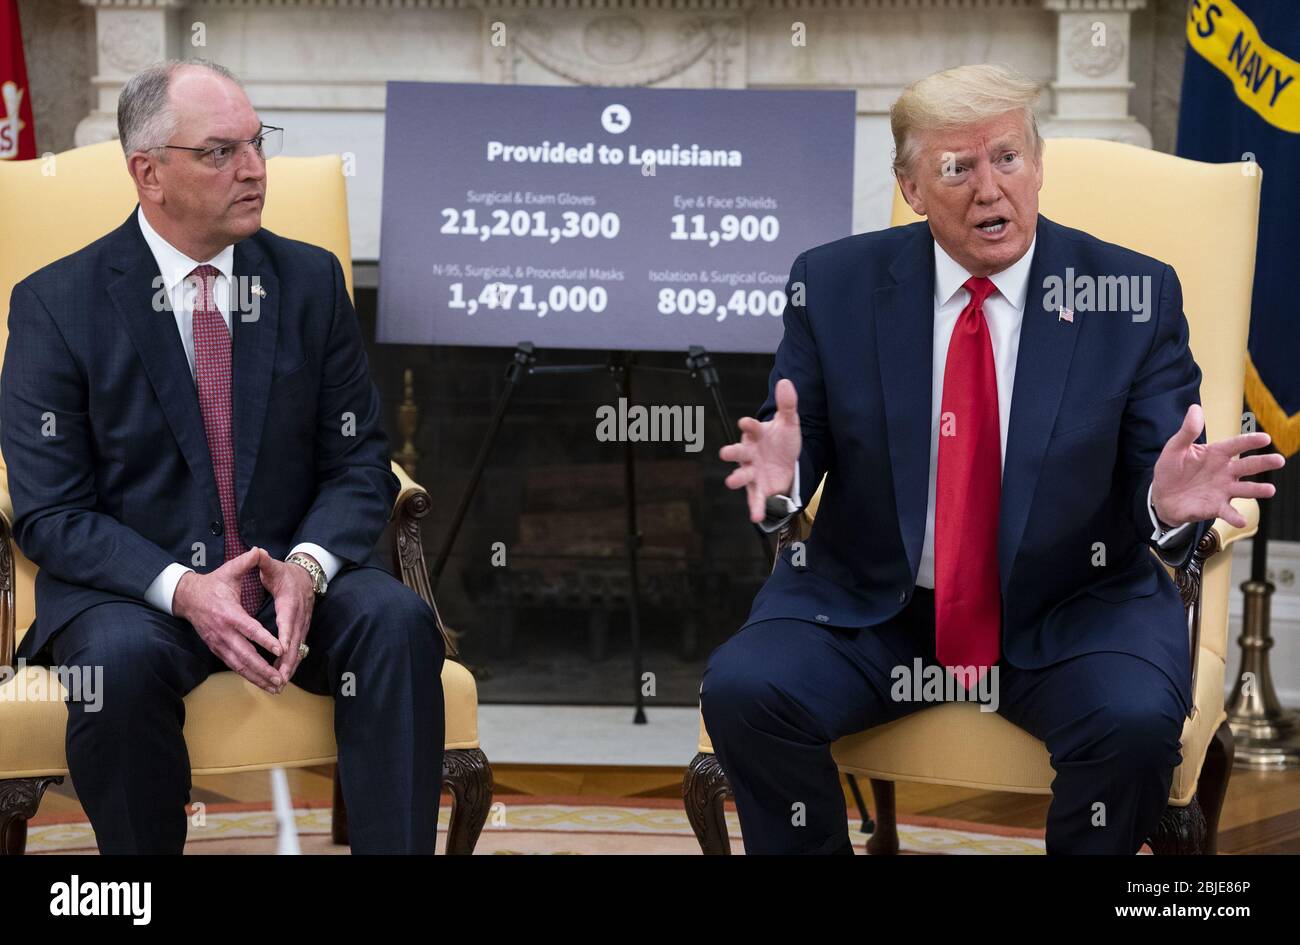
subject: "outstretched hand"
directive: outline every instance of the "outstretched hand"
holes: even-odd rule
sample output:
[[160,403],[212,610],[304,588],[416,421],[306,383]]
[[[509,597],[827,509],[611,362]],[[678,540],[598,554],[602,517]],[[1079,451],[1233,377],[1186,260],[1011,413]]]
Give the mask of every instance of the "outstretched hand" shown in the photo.
[[751,417],[741,418],[737,425],[743,435],[740,442],[724,446],[719,452],[721,460],[738,463],[738,467],[725,480],[726,487],[733,489],[746,488],[751,521],[758,523],[765,518],[766,499],[770,496],[789,493],[793,484],[793,472],[801,451],[801,432],[797,409],[797,395],[793,382],[782,378],[776,385],[775,392],[777,410],[772,419],[762,423]]
[[1174,526],[1186,523],[1219,518],[1236,527],[1244,527],[1247,521],[1231,504],[1231,498],[1267,498],[1274,495],[1275,487],[1270,483],[1243,481],[1245,477],[1280,468],[1286,463],[1284,457],[1274,452],[1241,457],[1237,454],[1266,446],[1272,441],[1267,433],[1259,432],[1238,435],[1210,444],[1195,443],[1204,427],[1203,411],[1199,404],[1191,404],[1181,427],[1167,442],[1154,468],[1151,499],[1158,518],[1167,525]]

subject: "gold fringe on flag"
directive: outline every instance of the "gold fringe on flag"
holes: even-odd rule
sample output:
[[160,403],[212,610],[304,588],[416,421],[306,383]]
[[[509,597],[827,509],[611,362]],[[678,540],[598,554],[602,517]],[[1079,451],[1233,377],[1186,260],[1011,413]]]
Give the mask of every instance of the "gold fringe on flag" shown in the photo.
[[1258,427],[1269,434],[1276,449],[1285,457],[1289,457],[1300,449],[1300,412],[1289,416],[1278,403],[1260,376],[1248,352],[1245,367],[1245,395],[1249,408],[1255,415]]

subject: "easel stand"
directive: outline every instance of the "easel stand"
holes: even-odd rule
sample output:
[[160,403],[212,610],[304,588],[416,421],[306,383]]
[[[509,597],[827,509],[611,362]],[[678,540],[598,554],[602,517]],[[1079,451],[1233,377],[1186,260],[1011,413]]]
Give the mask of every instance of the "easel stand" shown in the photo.
[[[506,384],[498,400],[487,432],[475,459],[470,477],[431,571],[431,586],[435,590],[478,486],[492,448],[515,392],[525,376],[596,373],[608,373],[616,378],[620,396],[632,401],[631,380],[633,369],[648,373],[683,374],[698,377],[712,396],[717,414],[725,432],[734,443],[735,433],[722,397],[718,373],[708,353],[700,346],[691,346],[684,368],[661,368],[636,365],[634,352],[612,352],[604,363],[556,365],[538,365],[535,347],[531,342],[519,342],[505,373]],[[641,538],[637,521],[634,444],[624,441],[624,472],[626,523],[625,549],[629,584],[628,595],[629,623],[633,664],[634,724],[646,724],[642,688],[642,664],[638,572],[638,554]],[[755,524],[754,529],[769,564],[772,554],[766,534]]]

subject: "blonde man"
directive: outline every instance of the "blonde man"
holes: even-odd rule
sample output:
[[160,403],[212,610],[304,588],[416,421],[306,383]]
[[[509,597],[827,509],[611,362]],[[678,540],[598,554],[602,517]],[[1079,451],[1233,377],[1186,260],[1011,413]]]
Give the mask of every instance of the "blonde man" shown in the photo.
[[[1170,266],[1049,221],[1038,213],[1043,146],[1034,116],[1038,86],[1004,66],[972,65],[933,74],[909,86],[891,110],[896,175],[905,198],[926,222],[854,236],[805,251],[792,264],[781,344],[759,418],[742,418],[743,441],[720,452],[738,465],[726,483],[747,492],[751,518],[774,530],[826,479],[811,536],[783,553],[741,630],[711,656],[700,694],[705,722],[734,791],[747,852],[851,853],[844,802],[829,746],[836,739],[952,698],[979,701],[1047,743],[1056,771],[1046,837],[1048,853],[1135,853],[1158,824],[1180,756],[1180,732],[1191,705],[1190,663],[1181,598],[1148,547],[1174,566],[1183,563],[1214,517],[1242,524],[1229,499],[1271,496],[1274,487],[1241,479],[1283,465],[1277,454],[1233,458],[1269,442],[1262,432],[1207,445],[1178,279]],[[1140,288],[1119,304],[1071,312],[1051,289],[1070,279],[1111,286],[1117,276]],[[1107,567],[1094,567],[1098,541],[1107,549]]]

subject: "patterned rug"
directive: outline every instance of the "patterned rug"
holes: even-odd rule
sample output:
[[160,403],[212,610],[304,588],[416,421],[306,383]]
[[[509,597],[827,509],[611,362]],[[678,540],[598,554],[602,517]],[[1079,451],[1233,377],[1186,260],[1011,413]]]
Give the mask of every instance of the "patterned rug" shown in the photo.
[[[681,802],[669,799],[514,796],[497,796],[475,851],[479,854],[688,854],[700,854]],[[961,855],[1000,854],[1043,855],[1043,831],[981,824],[943,818],[914,816],[899,818],[900,847],[903,853]],[[203,825],[190,824],[186,854],[268,854],[276,852],[277,824],[268,802],[255,804],[209,804]],[[96,854],[93,833],[85,817],[36,817],[29,823],[28,854]],[[333,845],[330,838],[331,811],[328,804],[295,800],[295,814],[300,846],[304,854],[347,854],[349,847]],[[728,806],[727,821],[734,854],[743,853],[735,809]],[[444,849],[449,809],[446,797],[440,811],[439,853]],[[850,834],[858,853],[864,853],[867,836],[856,831]],[[850,825],[857,826],[851,811]]]

